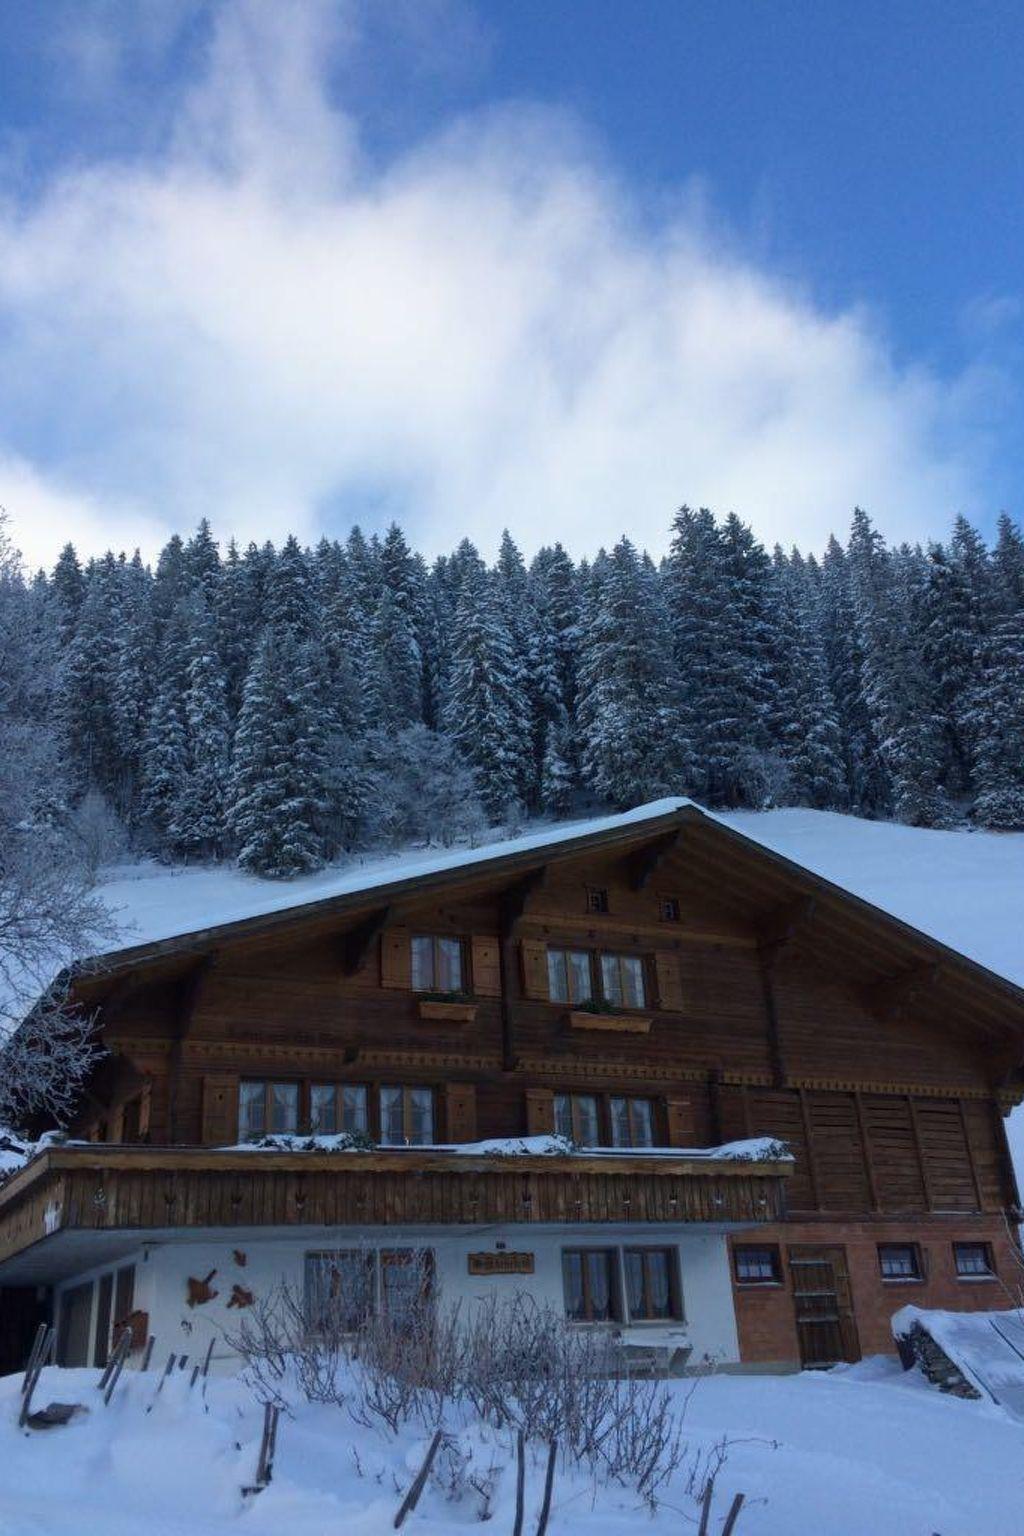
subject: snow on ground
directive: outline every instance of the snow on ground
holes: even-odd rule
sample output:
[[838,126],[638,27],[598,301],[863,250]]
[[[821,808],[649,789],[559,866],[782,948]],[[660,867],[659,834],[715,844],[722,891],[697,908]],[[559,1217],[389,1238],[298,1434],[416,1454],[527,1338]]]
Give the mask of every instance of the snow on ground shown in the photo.
[[[29,1433],[16,1429],[20,1376],[0,1380],[0,1533],[5,1536],[221,1536],[238,1531],[295,1536],[384,1536],[427,1446],[428,1433],[417,1426],[394,1439],[353,1423],[344,1409],[302,1406],[280,1423],[274,1478],[268,1490],[244,1503],[239,1489],[255,1475],[262,1414],[237,1380],[210,1380],[205,1407],[199,1389],[189,1393],[187,1374],[175,1374],[149,1414],[158,1375],[125,1373],[107,1410],[95,1388],[99,1372],[47,1369],[35,1394],[38,1407],[55,1400],[85,1403],[90,1413],[64,1428]],[[685,1412],[686,1437],[692,1450],[705,1452],[724,1436],[730,1442],[717,1485],[712,1530],[717,1531],[735,1492],[746,1494],[736,1536],[1018,1536],[1024,1504],[1024,1426],[990,1404],[942,1397],[915,1373],[905,1376],[892,1363],[876,1360],[828,1373],[780,1377],[715,1377],[699,1382]],[[558,1470],[550,1536],[570,1536],[585,1524],[592,1536],[632,1536],[640,1526],[657,1536],[695,1529],[694,1506],[678,1477],[665,1489],[663,1508],[651,1519],[633,1494],[622,1488],[594,1489],[587,1479]],[[511,1530],[514,1470],[506,1442],[476,1425],[460,1430],[459,1442],[482,1470],[493,1463],[499,1470],[492,1522],[480,1528],[475,1494],[450,1502],[441,1486],[430,1484],[405,1528],[413,1536],[450,1536],[454,1530]],[[543,1477],[539,1456],[527,1467],[526,1530],[533,1531]],[[679,1381],[670,1388],[681,1404],[693,1384]]]

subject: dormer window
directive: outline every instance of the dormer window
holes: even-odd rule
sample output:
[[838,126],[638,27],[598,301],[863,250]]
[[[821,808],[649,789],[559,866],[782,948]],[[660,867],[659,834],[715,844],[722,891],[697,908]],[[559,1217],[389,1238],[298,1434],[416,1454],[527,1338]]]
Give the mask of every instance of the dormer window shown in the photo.
[[413,990],[425,992],[456,993],[463,991],[463,947],[460,940],[436,935],[414,935],[411,940],[411,982]]

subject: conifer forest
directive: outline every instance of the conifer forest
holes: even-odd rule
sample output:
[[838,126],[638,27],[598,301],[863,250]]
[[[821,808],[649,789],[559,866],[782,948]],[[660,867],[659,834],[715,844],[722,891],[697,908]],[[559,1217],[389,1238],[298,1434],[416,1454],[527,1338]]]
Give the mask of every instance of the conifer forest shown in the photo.
[[624,537],[613,549],[577,562],[557,542],[526,561],[507,533],[491,566],[469,540],[428,565],[397,528],[303,548],[298,541],[219,549],[205,520],[188,539],[172,537],[151,569],[136,553],[82,560],[69,544],[50,573],[25,573],[8,541],[0,549],[0,628],[6,660],[0,686],[0,725],[22,824],[64,824],[100,862],[122,852],[174,861],[230,859],[251,872],[282,877],[313,870],[353,850],[469,838],[537,816],[561,817],[684,793],[711,807],[810,806],[928,826],[1024,827],[1024,538],[1005,514],[991,546],[961,517],[945,543],[889,548],[864,511],[854,511],[849,537],[818,554],[766,550],[738,517],[683,507],[674,518],[668,555],[656,563]]

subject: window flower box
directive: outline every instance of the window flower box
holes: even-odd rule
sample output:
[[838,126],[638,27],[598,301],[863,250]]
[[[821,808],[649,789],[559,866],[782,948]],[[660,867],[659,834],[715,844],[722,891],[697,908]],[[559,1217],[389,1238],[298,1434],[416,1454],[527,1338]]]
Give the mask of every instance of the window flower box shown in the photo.
[[426,997],[420,997],[419,1002],[419,1015],[421,1019],[434,1022],[443,1021],[454,1023],[472,1023],[476,1016],[476,1004],[471,1002],[444,1000]]
[[603,1031],[648,1034],[653,1021],[650,1017],[633,1014],[580,1009],[570,1011],[568,1015],[570,1028],[574,1030]]

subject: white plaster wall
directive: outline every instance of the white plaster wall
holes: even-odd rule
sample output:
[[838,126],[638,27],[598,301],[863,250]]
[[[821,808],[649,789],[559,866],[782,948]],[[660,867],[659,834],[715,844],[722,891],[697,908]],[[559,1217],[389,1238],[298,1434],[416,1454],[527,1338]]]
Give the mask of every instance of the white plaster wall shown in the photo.
[[[640,1243],[678,1247],[685,1322],[629,1325],[621,1331],[629,1343],[662,1345],[673,1350],[689,1344],[692,1365],[706,1358],[727,1364],[738,1360],[738,1345],[726,1241],[724,1235],[622,1227],[593,1230],[456,1232],[409,1233],[371,1229],[324,1229],[311,1235],[263,1235],[249,1240],[232,1236],[210,1241],[154,1244],[135,1256],[137,1305],[148,1309],[150,1333],[155,1336],[154,1365],[160,1367],[170,1351],[188,1354],[191,1361],[202,1360],[212,1336],[214,1340],[213,1367],[233,1370],[235,1359],[226,1342],[245,1314],[228,1307],[235,1282],[263,1298],[283,1283],[302,1289],[306,1252],[346,1247],[421,1247],[433,1250],[438,1293],[444,1300],[470,1306],[493,1295],[508,1297],[525,1287],[538,1302],[561,1310],[564,1304],[561,1254],[566,1246],[609,1247]],[[534,1254],[535,1270],[532,1276],[468,1274],[467,1254],[498,1250],[503,1242],[507,1251],[528,1251]],[[218,1294],[208,1303],[190,1308],[187,1304],[188,1279],[204,1277],[215,1269],[210,1285]],[[246,1255],[242,1266],[234,1258],[235,1248]]]

